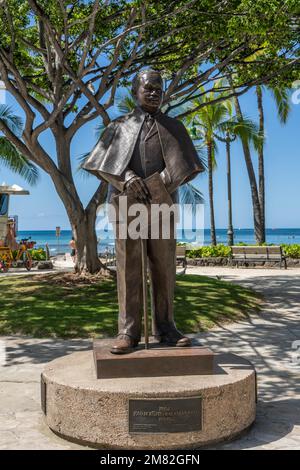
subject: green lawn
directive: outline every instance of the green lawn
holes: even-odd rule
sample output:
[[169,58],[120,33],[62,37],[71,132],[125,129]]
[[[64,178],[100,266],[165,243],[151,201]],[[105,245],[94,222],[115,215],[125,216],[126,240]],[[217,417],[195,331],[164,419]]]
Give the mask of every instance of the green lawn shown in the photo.
[[[115,335],[117,330],[117,315],[118,310],[115,280],[103,280],[97,284],[86,285],[81,283],[77,285],[55,285],[51,276],[37,276],[0,277],[0,334],[4,335],[15,334],[23,334],[38,337],[102,337]],[[252,314],[258,314],[261,301],[259,296],[251,290],[225,282],[202,276],[194,275],[186,275],[177,277],[175,301],[175,317],[178,328],[186,333],[190,333],[207,330],[217,324],[240,319]]]

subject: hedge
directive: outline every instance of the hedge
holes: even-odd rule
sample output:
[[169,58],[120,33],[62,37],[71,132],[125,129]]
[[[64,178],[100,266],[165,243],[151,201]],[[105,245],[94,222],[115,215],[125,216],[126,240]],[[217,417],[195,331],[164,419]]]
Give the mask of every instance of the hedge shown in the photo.
[[[196,258],[219,257],[229,257],[231,253],[231,248],[223,244],[219,244],[215,246],[210,245],[199,247],[195,249],[187,249],[187,258]],[[283,252],[287,257],[299,259],[300,257],[300,244],[294,244],[290,245],[286,244],[282,244]],[[244,243],[240,243],[236,245],[245,246],[256,246]],[[265,245],[272,246],[272,244],[263,244]]]

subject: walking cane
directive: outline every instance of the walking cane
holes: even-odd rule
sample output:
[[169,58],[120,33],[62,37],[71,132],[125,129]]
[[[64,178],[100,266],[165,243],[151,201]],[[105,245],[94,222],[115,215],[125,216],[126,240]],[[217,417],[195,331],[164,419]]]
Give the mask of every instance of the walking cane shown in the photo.
[[148,324],[148,316],[147,293],[147,239],[141,237],[142,270],[142,274],[143,294],[143,304],[144,326],[145,348],[145,349],[149,349],[149,345]]

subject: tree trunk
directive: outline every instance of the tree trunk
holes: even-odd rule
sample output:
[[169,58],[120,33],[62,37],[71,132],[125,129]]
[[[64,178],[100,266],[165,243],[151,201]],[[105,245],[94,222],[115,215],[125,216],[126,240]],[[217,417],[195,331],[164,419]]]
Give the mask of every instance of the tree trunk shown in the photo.
[[92,215],[89,215],[85,212],[76,217],[76,221],[72,226],[73,234],[76,244],[76,256],[75,271],[79,273],[85,272],[94,273],[98,272],[103,266],[98,257],[98,245],[95,227],[96,218]]
[[57,157],[59,172],[54,171],[51,176],[57,191],[65,207],[72,229],[76,244],[76,258],[75,271],[79,273],[84,272],[95,273],[104,267],[100,261],[98,255],[98,247],[96,231],[96,216],[99,205],[105,201],[107,190],[107,185],[101,183],[98,188],[86,209],[82,205],[74,183],[71,167],[68,162],[70,161],[70,143],[66,137],[63,125],[54,131],[56,142]]
[[215,218],[214,213],[213,186],[213,172],[212,151],[212,142],[208,140],[207,145],[208,166],[209,186],[209,193],[210,215],[210,227],[211,239],[211,243],[214,247],[217,244],[216,241]]
[[78,198],[77,204],[70,204],[69,197],[70,196],[66,188],[60,186],[60,188],[58,192],[63,202],[69,218],[76,245],[76,258],[75,271],[79,273],[84,272],[88,272],[92,274],[98,271],[104,267],[98,256],[98,244],[96,230],[96,210],[93,211],[83,208]]
[[[261,214],[260,203],[258,193],[256,177],[253,166],[249,144],[248,140],[242,139],[243,152],[249,179],[251,192],[252,201],[253,209],[254,229],[256,242],[258,244],[262,244],[264,240],[264,236],[261,223]],[[242,120],[243,116],[240,105],[239,100],[236,95],[234,98],[236,113],[239,119]]]
[[234,245],[234,235],[232,217],[232,200],[231,179],[231,163],[230,142],[229,137],[227,137],[226,142],[226,148],[227,170],[227,182],[228,204],[228,221],[227,240],[228,246],[230,246]]
[[[259,146],[258,155],[258,168],[259,190],[259,196],[261,216],[262,243],[266,241],[265,215],[265,186],[264,163],[264,145],[263,143]],[[259,85],[256,88],[257,99],[259,118],[259,130],[262,136],[264,135],[264,113],[263,106],[262,89]]]

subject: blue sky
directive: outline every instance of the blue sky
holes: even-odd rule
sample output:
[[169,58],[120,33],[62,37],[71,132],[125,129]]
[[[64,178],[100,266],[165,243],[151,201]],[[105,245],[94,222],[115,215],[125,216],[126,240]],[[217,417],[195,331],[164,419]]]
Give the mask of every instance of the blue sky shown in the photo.
[[[279,228],[300,227],[300,213],[299,209],[300,191],[300,152],[299,148],[300,124],[300,104],[291,104],[291,113],[287,124],[283,126],[279,123],[274,103],[270,94],[265,92],[264,97],[267,138],[265,152],[267,227],[272,228]],[[64,229],[69,229],[69,223],[64,207],[56,193],[51,179],[41,171],[41,177],[37,186],[30,189],[30,196],[18,197],[11,198],[10,215],[19,214],[19,230],[53,230],[58,224]],[[234,226],[238,228],[253,228],[252,212],[249,182],[240,144],[235,143],[232,148],[233,204]],[[226,182],[225,149],[224,145],[220,144],[217,158],[218,166],[214,174],[216,227],[221,228],[227,227],[227,205]],[[100,123],[95,120],[80,131],[74,140],[72,146],[73,164],[75,169],[78,163],[77,157],[82,154],[91,150],[95,142],[95,126]],[[97,181],[95,177],[85,178],[77,174],[75,180],[83,202],[87,203],[90,197],[97,186]],[[257,120],[256,98],[253,91],[241,98],[241,102],[244,113],[253,119]],[[194,183],[204,195],[206,201],[205,216],[205,227],[209,227],[208,196],[207,188],[208,184],[207,175],[199,175]],[[23,180],[4,168],[0,166],[0,184],[4,181],[9,184],[15,183],[27,188]],[[44,133],[41,137],[41,141],[49,153],[55,155],[53,141],[49,133]],[[22,114],[18,106],[8,94],[5,101],[11,106],[16,114]],[[257,158],[253,151],[253,164],[257,167]]]

